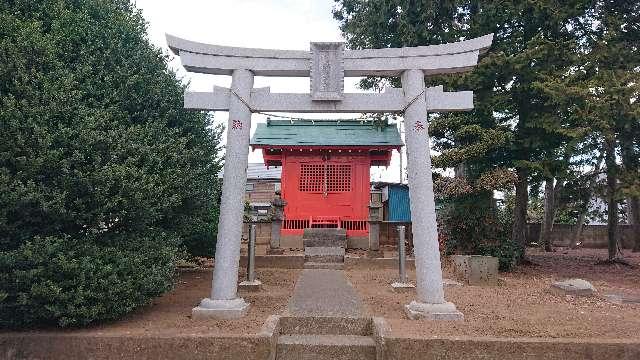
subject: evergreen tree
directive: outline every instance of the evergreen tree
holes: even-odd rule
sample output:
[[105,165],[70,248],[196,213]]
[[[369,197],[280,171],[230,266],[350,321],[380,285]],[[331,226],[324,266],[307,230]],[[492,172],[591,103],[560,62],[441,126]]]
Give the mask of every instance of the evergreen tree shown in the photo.
[[[597,150],[589,153],[592,159],[598,157],[604,158],[606,173],[607,218],[609,245],[609,262],[617,262],[622,255],[618,237],[619,205],[624,198],[628,198],[632,221],[637,230],[638,198],[639,193],[638,144],[640,133],[640,107],[638,100],[640,93],[640,3],[628,0],[614,1],[594,1],[575,26],[583,33],[578,61],[566,76],[549,83],[548,90],[559,105],[565,108],[567,113],[590,134],[587,139],[592,142]],[[640,243],[640,232],[634,231],[636,246]],[[619,156],[622,161],[622,167],[619,161]]]
[[[550,166],[563,156],[559,148],[567,144],[575,134],[564,130],[564,120],[544,89],[546,82],[569,67],[578,41],[571,25],[584,11],[587,2],[576,0],[560,3],[553,1],[526,1],[502,2],[471,0],[436,2],[421,0],[372,1],[354,0],[339,0],[334,13],[349,44],[353,48],[428,45],[454,41],[494,33],[494,44],[474,71],[463,76],[441,77],[426,80],[432,83],[443,83],[452,90],[461,89],[473,89],[475,94],[475,108],[472,112],[460,114],[444,114],[433,118],[430,126],[431,134],[436,137],[435,146],[443,154],[433,161],[436,166],[462,168],[468,183],[478,189],[477,182],[495,183],[497,187],[486,189],[484,195],[479,197],[481,206],[488,207],[492,191],[505,185],[503,179],[506,168],[516,172],[514,218],[511,237],[524,250],[529,183],[532,177],[544,174],[551,178],[554,167]],[[370,80],[361,85],[372,85]]]
[[214,185],[220,165],[217,159],[220,134],[206,114],[183,111],[183,85],[167,67],[167,57],[148,43],[144,18],[127,0],[5,0],[0,3],[0,209],[0,326],[22,326],[43,323],[78,325],[119,317],[171,288],[176,261],[182,245],[214,240],[216,197]]

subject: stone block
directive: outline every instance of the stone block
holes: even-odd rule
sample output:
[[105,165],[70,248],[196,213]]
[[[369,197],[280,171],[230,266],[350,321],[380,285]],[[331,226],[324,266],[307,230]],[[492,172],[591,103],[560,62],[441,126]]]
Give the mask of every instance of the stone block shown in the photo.
[[340,237],[345,240],[346,236],[346,230],[341,228],[307,228],[303,230],[303,239],[323,239],[329,237]]
[[238,289],[241,290],[255,292],[262,290],[262,285],[261,281],[257,280],[253,280],[255,281],[244,281],[240,283],[239,282]]
[[591,296],[596,293],[596,289],[594,288],[592,284],[585,280],[581,279],[569,279],[562,281],[554,282],[551,286],[552,292],[563,295],[584,296]]
[[371,318],[365,317],[335,317],[317,316],[313,317],[309,316],[282,316],[280,319],[280,334],[287,335],[351,335],[368,336],[372,334],[373,330],[373,326]]
[[345,229],[329,228],[308,228],[304,229],[303,240],[304,247],[346,247],[347,240],[346,231]]
[[305,247],[304,253],[306,262],[329,263],[340,263],[344,261],[345,252],[344,248],[340,247]]
[[372,360],[376,358],[376,345],[374,339],[368,336],[346,335],[281,335],[278,339],[276,358],[284,360],[318,359],[345,360]]
[[498,258],[489,256],[473,255],[453,255],[451,257],[454,267],[455,275],[462,281],[470,285],[497,285],[498,281]]
[[391,286],[394,292],[398,293],[402,293],[415,291],[415,285],[408,283],[395,282],[391,284]]

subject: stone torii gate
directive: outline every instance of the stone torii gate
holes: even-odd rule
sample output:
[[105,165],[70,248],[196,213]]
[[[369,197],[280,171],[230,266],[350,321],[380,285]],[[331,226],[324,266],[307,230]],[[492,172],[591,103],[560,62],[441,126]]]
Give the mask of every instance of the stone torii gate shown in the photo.
[[[427,112],[464,111],[473,109],[473,91],[444,92],[442,86],[425,88],[424,76],[469,71],[477,64],[479,56],[491,46],[493,35],[489,35],[455,43],[415,47],[356,50],[345,50],[343,43],[311,43],[311,51],[297,51],[230,47],[199,43],[167,35],[169,48],[179,57],[185,69],[191,72],[232,76],[231,88],[214,87],[213,92],[185,92],[184,105],[187,109],[218,111],[228,111],[227,141],[215,263],[211,296],[202,300],[199,306],[192,310],[195,317],[237,318],[246,314],[249,304],[237,296],[237,278],[243,217],[243,203],[249,147],[252,112],[331,113],[377,113],[404,112],[408,160],[407,165],[415,258],[417,299],[404,307],[409,318],[448,319],[462,319],[462,315],[452,303],[446,301],[444,297],[433,188],[427,117]],[[271,93],[269,88],[253,88],[254,76],[311,77],[310,94]],[[344,76],[358,77],[365,76],[401,77],[402,88],[388,88],[382,93],[344,93]]]

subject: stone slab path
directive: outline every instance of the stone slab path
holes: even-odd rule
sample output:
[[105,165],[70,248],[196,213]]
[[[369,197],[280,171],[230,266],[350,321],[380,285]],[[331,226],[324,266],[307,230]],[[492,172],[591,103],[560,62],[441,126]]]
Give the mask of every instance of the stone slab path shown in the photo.
[[312,270],[308,269],[303,271],[295,286],[293,295],[288,304],[288,313],[293,316],[350,317],[360,317],[365,315],[364,306],[359,296],[354,288],[347,279],[343,271],[335,270]]

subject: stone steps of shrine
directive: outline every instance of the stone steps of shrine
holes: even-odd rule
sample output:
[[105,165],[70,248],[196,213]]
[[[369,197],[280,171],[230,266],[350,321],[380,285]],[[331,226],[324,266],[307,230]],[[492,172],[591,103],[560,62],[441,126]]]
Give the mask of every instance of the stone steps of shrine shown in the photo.
[[317,359],[340,360],[344,359],[365,360],[372,360],[376,359],[376,345],[374,339],[368,336],[352,335],[321,335],[313,334],[311,335],[282,335],[278,337],[276,356],[277,360],[296,359]]
[[344,262],[339,262],[334,263],[330,262],[305,262],[303,268],[306,269],[315,269],[336,270],[344,270]]
[[305,247],[304,252],[305,258],[305,262],[326,263],[344,263],[345,249],[342,247]]
[[346,247],[346,229],[336,228],[306,228],[303,233],[303,241],[304,247]]
[[372,319],[368,317],[347,317],[323,316],[319,317],[305,316],[282,316],[279,321],[280,334],[289,335],[346,335],[369,336],[373,335],[373,326]]
[[[369,360],[376,359],[377,346],[374,336],[374,320],[365,314],[366,310],[358,294],[342,271],[322,270],[304,270],[296,283],[293,294],[289,302],[285,315],[280,318],[277,326],[276,359],[315,359],[340,360],[344,359]],[[325,267],[329,263],[322,263]]]

